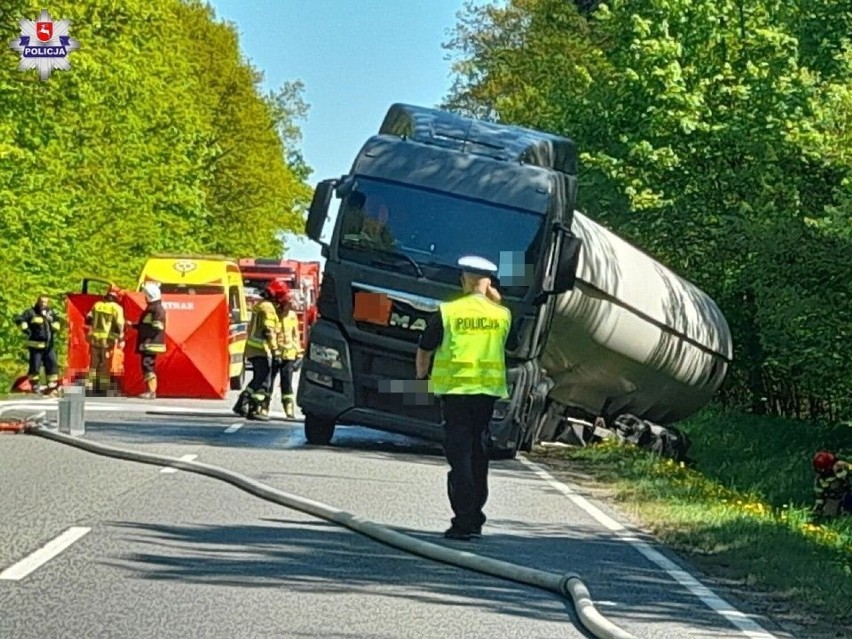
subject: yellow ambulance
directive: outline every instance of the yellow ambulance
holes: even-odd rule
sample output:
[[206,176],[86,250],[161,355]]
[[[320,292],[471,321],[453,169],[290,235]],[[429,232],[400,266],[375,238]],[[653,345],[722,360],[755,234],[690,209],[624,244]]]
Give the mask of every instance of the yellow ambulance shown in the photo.
[[147,281],[159,282],[162,294],[222,295],[226,301],[230,315],[230,324],[228,350],[230,357],[230,386],[232,390],[242,389],[244,374],[244,351],[246,346],[249,317],[244,284],[238,262],[227,257],[218,255],[185,255],[155,254],[148,259],[141,273],[137,288],[139,292]]

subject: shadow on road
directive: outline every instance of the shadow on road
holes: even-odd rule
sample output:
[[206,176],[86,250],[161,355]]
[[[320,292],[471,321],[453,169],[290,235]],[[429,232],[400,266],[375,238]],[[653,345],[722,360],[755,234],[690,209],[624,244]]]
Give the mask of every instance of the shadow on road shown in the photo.
[[[239,420],[231,418],[217,420],[209,417],[181,417],[180,422],[169,419],[151,419],[144,421],[128,419],[91,420],[87,422],[87,437],[97,440],[103,439],[118,445],[151,444],[200,445],[227,448],[252,448],[268,450],[285,450],[314,451],[338,454],[357,454],[359,458],[403,461],[413,463],[446,466],[443,449],[440,443],[354,426],[338,426],[332,443],[327,446],[310,446],[305,439],[301,422],[247,422],[234,434],[225,434],[224,429]],[[492,472],[500,474],[502,468],[516,468],[511,462],[495,461],[491,464]]]
[[[136,578],[249,588],[284,588],[316,594],[358,593],[433,604],[474,607],[516,617],[576,623],[572,606],[554,594],[403,553],[330,523],[268,518],[266,524],[186,526],[131,522],[106,523],[121,531],[122,541],[135,550],[104,561]],[[640,561],[633,550],[600,530],[581,526],[546,526],[513,521],[492,521],[483,539],[472,542],[449,542],[439,532],[397,529],[420,539],[540,569],[562,573],[579,569],[602,613],[621,625],[670,623],[734,634],[733,628],[679,588],[664,573]]]

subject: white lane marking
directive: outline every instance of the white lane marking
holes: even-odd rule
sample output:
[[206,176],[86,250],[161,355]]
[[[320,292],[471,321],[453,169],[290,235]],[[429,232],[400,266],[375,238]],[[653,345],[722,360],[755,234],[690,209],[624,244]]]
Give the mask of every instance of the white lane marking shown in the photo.
[[[179,469],[172,467],[165,467],[159,471],[164,474],[169,474],[176,473]],[[193,461],[199,456],[195,454],[188,454],[190,455],[185,455],[179,458],[182,461]]]
[[224,432],[226,434],[231,434],[236,432],[237,431],[244,425],[243,422],[236,422],[225,429]]
[[712,610],[724,618],[750,639],[778,639],[753,620],[737,609],[647,543],[627,532],[624,526],[606,514],[582,496],[578,494],[568,485],[556,479],[541,466],[521,456],[516,458],[552,487],[563,494],[607,529],[614,532],[619,539],[630,544],[641,554],[664,571],[672,578],[700,600]]
[[0,580],[20,580],[60,553],[89,532],[92,528],[84,527],[71,527],[49,542],[44,546],[0,573]]

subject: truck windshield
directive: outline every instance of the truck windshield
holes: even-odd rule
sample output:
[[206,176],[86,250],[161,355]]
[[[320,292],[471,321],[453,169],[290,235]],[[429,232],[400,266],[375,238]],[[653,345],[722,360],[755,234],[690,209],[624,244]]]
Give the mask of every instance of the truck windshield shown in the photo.
[[544,227],[543,215],[523,210],[419,189],[359,178],[356,188],[345,197],[340,208],[340,245],[342,258],[420,275],[419,268],[427,278],[457,283],[459,258],[468,255],[478,255],[498,264],[502,290],[511,295],[523,295],[532,280],[532,273],[539,255]]

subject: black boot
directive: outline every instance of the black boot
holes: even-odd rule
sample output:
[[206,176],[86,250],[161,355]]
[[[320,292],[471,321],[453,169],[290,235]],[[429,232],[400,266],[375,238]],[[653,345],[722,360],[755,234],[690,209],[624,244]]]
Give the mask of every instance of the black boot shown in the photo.
[[248,406],[251,394],[251,390],[247,389],[242,391],[232,409],[235,414],[239,416],[245,417],[247,414]]

